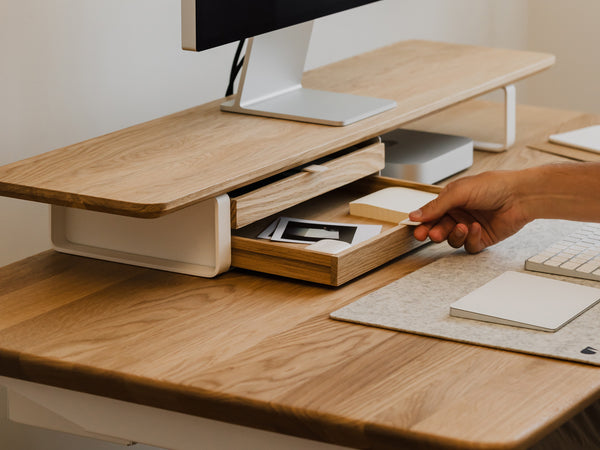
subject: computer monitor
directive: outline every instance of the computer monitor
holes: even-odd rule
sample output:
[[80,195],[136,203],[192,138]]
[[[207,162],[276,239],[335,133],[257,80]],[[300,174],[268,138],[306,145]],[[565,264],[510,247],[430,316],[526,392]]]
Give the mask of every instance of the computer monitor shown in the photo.
[[303,88],[301,82],[314,19],[377,1],[370,0],[181,0],[182,22],[182,47],[187,50],[200,51],[249,37],[237,93],[232,99],[222,104],[221,109],[227,111],[330,125],[343,126],[390,109],[397,105],[394,101],[334,92],[320,91]]

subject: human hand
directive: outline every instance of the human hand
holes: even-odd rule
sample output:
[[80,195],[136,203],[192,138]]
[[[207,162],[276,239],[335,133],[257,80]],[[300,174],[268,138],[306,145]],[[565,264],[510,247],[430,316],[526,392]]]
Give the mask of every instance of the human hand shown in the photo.
[[447,241],[453,247],[458,248],[464,245],[465,250],[470,253],[476,253],[514,234],[530,221],[523,210],[518,189],[520,176],[518,172],[496,171],[459,179],[447,185],[440,193],[438,197],[418,210],[410,213],[409,220],[423,222],[413,230],[415,238],[422,241],[428,237],[435,242]]

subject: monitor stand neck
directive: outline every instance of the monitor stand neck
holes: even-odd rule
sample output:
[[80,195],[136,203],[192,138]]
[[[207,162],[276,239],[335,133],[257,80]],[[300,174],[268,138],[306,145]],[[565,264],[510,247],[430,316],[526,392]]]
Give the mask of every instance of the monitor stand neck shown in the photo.
[[249,40],[237,94],[233,99],[221,105],[221,109],[225,111],[337,126],[343,126],[396,107],[395,101],[303,88],[301,81],[312,30],[313,21],[303,23],[257,36]]

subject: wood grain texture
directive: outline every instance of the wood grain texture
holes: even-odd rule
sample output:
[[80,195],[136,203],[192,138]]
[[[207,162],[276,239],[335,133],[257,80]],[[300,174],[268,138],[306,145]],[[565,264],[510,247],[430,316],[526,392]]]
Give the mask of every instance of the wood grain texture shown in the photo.
[[237,229],[319,195],[350,183],[354,181],[377,172],[385,167],[385,154],[384,143],[377,142],[348,154],[320,164],[326,171],[313,173],[304,171],[300,172],[237,197],[231,198],[232,220],[232,228]]
[[399,105],[394,109],[342,128],[219,112],[220,100],[24,160],[0,168],[0,195],[137,217],[156,217],[216,195],[224,193],[353,145],[396,128],[401,124],[523,78],[550,67],[555,57],[546,54],[421,41],[403,42],[308,72],[304,77],[305,87],[392,99]]
[[[439,187],[376,176],[370,176],[362,179],[288,209],[234,233],[232,237],[232,266],[319,283],[338,286],[424,244],[413,238],[411,228],[404,225],[349,215],[349,202],[383,188],[395,186],[413,187],[431,192],[439,192]],[[256,238],[257,235],[278,217],[289,217],[338,223],[379,225],[383,228],[378,235],[336,254],[326,254],[307,249],[305,244],[278,242]]]
[[[529,145],[530,148],[561,156],[578,161],[596,162],[600,162],[600,153],[578,149],[553,143],[549,141],[547,136],[546,136],[538,142],[535,142]],[[562,124],[556,131],[556,133],[561,133],[600,124],[600,115],[594,114],[585,114],[577,117],[569,121]]]
[[[235,269],[212,280],[84,259],[47,252],[0,269],[0,375],[8,376],[210,418],[353,447],[378,449],[423,448],[520,449],[529,447],[600,397],[600,370],[596,367],[491,349],[330,320],[327,314],[455,250],[444,244],[425,246],[337,289]],[[563,159],[557,156],[529,149],[521,136],[516,147],[502,154],[477,153],[474,166],[463,174],[476,173],[487,168],[514,168]],[[519,130],[536,138],[552,131],[573,114],[529,107],[519,107]],[[482,107],[480,103],[460,106],[457,110]]]
[[530,145],[530,148],[541,151],[554,154],[577,161],[596,162],[600,162],[600,154],[593,152],[565,146],[548,142],[541,142]]

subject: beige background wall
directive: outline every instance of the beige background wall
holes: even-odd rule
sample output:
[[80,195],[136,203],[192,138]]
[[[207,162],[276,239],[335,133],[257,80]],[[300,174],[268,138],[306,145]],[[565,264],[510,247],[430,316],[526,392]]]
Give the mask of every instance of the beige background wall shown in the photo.
[[[180,51],[179,0],[1,0],[0,5],[0,165],[116,130],[223,96],[234,45],[229,45],[196,54]],[[306,68],[311,68],[404,39],[421,38],[482,45],[532,49],[555,53],[559,58],[555,69],[519,86],[519,102],[600,112],[600,63],[596,49],[600,33],[596,24],[600,14],[600,4],[595,0],[395,0],[384,1],[317,21]],[[49,248],[47,206],[0,197],[0,266]],[[115,446],[11,424],[5,420],[5,399],[0,391],[0,448],[15,450],[63,450],[76,449],[95,450],[119,448]]]
[[527,83],[527,100],[534,104],[593,112],[600,112],[600,28],[598,24],[600,17],[600,3],[596,0],[528,0],[528,21],[527,48],[557,54],[557,63],[551,71],[544,73]]

